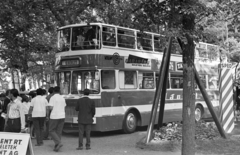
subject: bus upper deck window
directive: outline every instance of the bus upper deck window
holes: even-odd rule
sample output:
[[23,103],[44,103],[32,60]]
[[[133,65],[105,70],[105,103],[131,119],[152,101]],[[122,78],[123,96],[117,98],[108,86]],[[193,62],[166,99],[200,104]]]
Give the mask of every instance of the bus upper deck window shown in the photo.
[[69,51],[70,47],[70,28],[64,28],[66,29],[62,29],[58,31],[59,35],[58,44],[58,48],[60,52],[65,51]]
[[72,50],[76,50],[91,49],[99,49],[100,47],[100,41],[99,36],[100,30],[99,26],[83,26],[79,27],[73,27],[72,32]]
[[113,27],[103,26],[102,31],[103,45],[112,46],[116,46],[116,41],[115,28]]
[[172,52],[174,54],[182,54],[182,51],[180,46],[176,39],[174,39],[172,45],[171,53]]
[[119,33],[117,34],[118,40],[118,46],[121,47],[135,49],[135,35],[133,30],[120,29],[119,28],[117,32]]
[[166,38],[162,36],[158,36],[154,35],[154,51],[157,52],[163,52],[164,48],[165,47],[167,42],[166,43]]
[[137,48],[141,50],[153,51],[151,50],[153,50],[152,45],[152,36],[151,34],[141,33],[138,32],[137,35]]

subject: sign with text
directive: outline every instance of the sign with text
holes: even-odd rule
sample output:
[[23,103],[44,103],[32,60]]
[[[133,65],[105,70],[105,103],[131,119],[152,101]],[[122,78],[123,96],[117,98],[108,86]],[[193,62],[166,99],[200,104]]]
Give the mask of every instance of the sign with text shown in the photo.
[[183,70],[183,63],[182,62],[178,62],[177,65],[177,70]]
[[223,68],[221,69],[225,68],[229,69],[233,66],[232,65],[231,63],[221,63],[220,65],[219,63],[219,68]]
[[0,132],[0,155],[33,155],[33,153],[31,141],[30,135],[25,133],[16,133],[4,132]]
[[80,59],[62,59],[60,64],[62,68],[63,67],[76,67],[80,66],[80,62],[81,64]]
[[140,69],[151,69],[151,61],[147,59],[138,57],[135,56],[135,57],[132,56],[127,58],[125,56],[124,60],[125,64],[125,68],[129,68]]

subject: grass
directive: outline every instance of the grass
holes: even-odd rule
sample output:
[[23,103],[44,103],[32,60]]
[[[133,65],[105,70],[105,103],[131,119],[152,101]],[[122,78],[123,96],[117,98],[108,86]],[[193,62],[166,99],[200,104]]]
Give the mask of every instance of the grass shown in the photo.
[[[195,150],[196,148],[196,155],[240,155],[240,137],[238,136],[234,136],[230,135],[227,139],[219,138],[213,139],[215,140],[197,140],[195,141],[196,145]],[[142,149],[150,150],[154,151],[171,152],[176,152],[181,150],[181,142],[171,141],[152,141],[148,144],[145,144],[144,142],[144,138],[136,144],[136,147]]]
[[[220,137],[220,135],[211,140],[207,139],[202,140],[200,139],[195,140],[196,146],[195,144],[196,155],[240,155],[240,122],[235,122],[235,127],[231,134],[227,134],[228,139],[224,139]],[[173,152],[177,152],[181,151],[181,142],[173,141],[169,141],[153,140],[149,143],[145,145],[144,136],[136,145],[137,148],[150,150],[154,151]]]
[[226,155],[240,155],[240,148],[239,150],[240,142],[240,137],[238,136],[232,136],[232,135],[227,138],[229,139],[218,138],[214,140],[197,140],[196,143],[196,152],[200,154],[209,155],[209,154]]

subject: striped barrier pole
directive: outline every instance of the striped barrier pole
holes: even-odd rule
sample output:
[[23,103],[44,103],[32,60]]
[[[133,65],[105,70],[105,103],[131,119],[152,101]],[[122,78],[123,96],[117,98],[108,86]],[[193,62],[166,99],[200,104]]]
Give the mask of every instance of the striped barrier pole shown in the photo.
[[220,93],[220,118],[222,123],[223,129],[224,129],[226,133],[231,133],[234,128],[234,113],[233,106],[234,108],[233,97],[233,92],[232,85],[233,85],[231,69],[231,64],[220,64],[220,87],[219,85]]

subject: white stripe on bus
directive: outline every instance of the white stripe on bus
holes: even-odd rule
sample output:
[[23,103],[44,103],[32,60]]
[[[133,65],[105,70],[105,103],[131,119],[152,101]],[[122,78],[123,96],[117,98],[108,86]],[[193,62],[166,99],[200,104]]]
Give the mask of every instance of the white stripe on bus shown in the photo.
[[[151,112],[152,108],[152,105],[150,104],[146,105],[132,105],[126,106],[108,107],[97,107],[96,109],[96,113],[95,117],[111,116],[116,115],[124,115],[129,108],[135,108],[141,113],[147,112]],[[165,110],[177,110],[182,109],[182,102],[178,103],[165,104]],[[207,108],[207,106],[205,102],[196,102],[202,104],[204,108]],[[218,106],[219,105],[215,102],[212,102],[214,107]]]
[[[112,48],[102,48],[104,49],[96,50],[81,50],[81,54],[79,54],[79,50],[68,52],[61,53],[57,53],[55,57],[64,56],[62,57],[67,56],[86,55],[97,54],[108,55],[112,55],[117,52],[121,53],[120,57],[121,56],[123,56],[128,57],[130,53],[131,54],[135,54],[133,55],[138,56],[150,59],[155,59],[162,60],[163,55],[162,55],[163,53],[148,52],[149,53],[144,52],[140,52],[136,50],[132,49],[133,50],[129,49],[126,52],[126,49]],[[179,56],[173,57],[171,57],[171,61],[182,62],[182,57],[180,54]],[[121,51],[124,50],[124,52]]]

